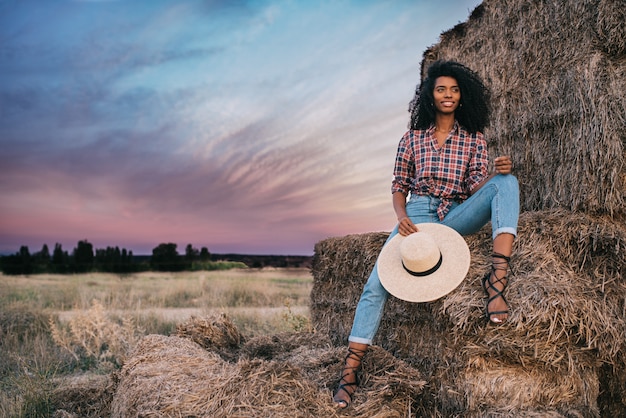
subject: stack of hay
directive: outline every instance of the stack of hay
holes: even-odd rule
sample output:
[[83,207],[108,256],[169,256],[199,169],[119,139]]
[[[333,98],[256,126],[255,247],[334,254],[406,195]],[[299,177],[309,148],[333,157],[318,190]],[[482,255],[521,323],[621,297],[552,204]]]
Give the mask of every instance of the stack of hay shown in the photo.
[[[485,133],[492,155],[512,155],[521,189],[521,207],[527,212],[520,221],[520,234],[513,263],[516,273],[507,292],[512,312],[509,325],[501,328],[486,327],[481,316],[484,308],[479,280],[487,270],[490,240],[488,231],[468,238],[474,261],[467,280],[456,292],[437,302],[416,307],[391,301],[387,318],[382,325],[381,343],[402,358],[410,359],[437,382],[432,397],[433,408],[440,411],[474,411],[477,416],[487,410],[506,415],[513,411],[536,411],[540,415],[549,411],[568,416],[626,416],[626,393],[624,356],[626,301],[625,266],[626,172],[626,0],[519,1],[515,0],[486,0],[472,12],[469,20],[442,34],[439,42],[423,53],[422,74],[435,59],[457,59],[479,73],[492,91],[492,123]],[[324,327],[335,329],[329,310],[320,304],[314,313]],[[316,274],[324,293],[337,291],[322,278],[323,274]],[[349,320],[344,312],[335,312],[342,331]],[[317,247],[321,257],[329,249],[330,241]],[[323,261],[318,266],[320,273],[326,268]],[[334,343],[345,337],[336,335]]]
[[[625,272],[626,174],[626,0],[519,1],[515,0],[486,0],[472,12],[469,20],[442,34],[439,42],[423,54],[422,77],[429,64],[438,59],[454,59],[477,71],[492,91],[493,120],[486,134],[492,155],[512,155],[521,188],[522,217],[513,262],[515,273],[507,293],[512,313],[505,327],[487,327],[484,311],[484,295],[479,281],[489,268],[490,240],[489,230],[468,238],[474,260],[467,280],[451,295],[430,304],[407,304],[391,298],[376,342],[417,367],[429,383],[421,399],[424,415],[573,416],[626,416],[626,367],[624,361],[626,298]],[[317,245],[312,300],[312,318],[319,331],[328,333],[333,343],[345,345],[357,299],[386,235],[379,233],[325,240]]]
[[[465,281],[454,291],[440,300],[428,303],[409,303],[390,297],[375,343],[418,369],[429,384],[412,408],[427,416],[599,416],[601,411],[609,416],[626,415],[625,382],[626,363],[623,358],[626,342],[626,287],[622,278],[626,265],[626,230],[608,221],[565,211],[524,213],[520,219],[519,234],[512,263],[514,271],[507,292],[511,313],[506,326],[490,326],[485,316],[485,295],[479,282],[489,268],[490,228],[466,238],[472,254],[472,265]],[[345,346],[358,298],[387,234],[376,233],[328,239],[317,244],[313,265],[314,285],[312,292],[311,316],[318,332],[328,334],[334,344]]]
[[523,209],[530,211],[561,208],[601,215],[607,214],[623,224],[626,220],[626,41],[626,0],[582,0],[552,1],[486,0],[472,12],[469,20],[442,34],[439,42],[423,54],[422,72],[436,59],[452,59],[462,62],[479,73],[492,91],[493,122],[485,133],[493,155],[510,155],[514,157],[516,175],[520,179]]
[[[111,407],[111,417],[164,416],[187,416],[212,418],[297,417],[340,417],[331,402],[331,390],[341,369],[344,355],[344,348],[333,348],[327,336],[311,333],[299,333],[257,337],[246,341],[227,317],[192,318],[178,327],[177,336],[148,335],[141,340],[119,374],[119,382]],[[425,382],[419,378],[419,371],[378,347],[372,351],[367,363],[364,364],[362,389],[357,396],[358,406],[350,410],[349,416],[365,418],[376,417],[404,417],[420,394]]]

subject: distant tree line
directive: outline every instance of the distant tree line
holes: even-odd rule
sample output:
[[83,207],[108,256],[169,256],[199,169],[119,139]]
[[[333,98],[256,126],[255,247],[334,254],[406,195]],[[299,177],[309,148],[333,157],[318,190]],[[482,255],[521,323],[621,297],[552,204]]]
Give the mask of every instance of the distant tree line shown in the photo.
[[163,243],[152,249],[152,256],[150,260],[151,270],[162,271],[206,270],[211,270],[211,255],[205,246],[199,251],[189,243],[186,247],[184,256],[179,256],[177,249],[177,245],[173,243]]
[[[85,240],[81,240],[70,254],[62,248],[62,244],[56,243],[51,255],[46,243],[39,252],[30,253],[28,246],[21,246],[16,254],[0,257],[0,268],[4,274],[13,275],[22,275],[48,273],[55,273],[64,274],[94,272],[107,272],[124,274],[150,270],[163,271],[210,270],[221,268],[211,261],[211,254],[205,246],[200,251],[188,243],[184,255],[178,255],[177,245],[172,243],[163,243],[152,249],[152,257],[135,257],[131,251],[117,247],[108,247],[104,249],[94,249],[92,244]],[[244,263],[228,267],[245,267]]]

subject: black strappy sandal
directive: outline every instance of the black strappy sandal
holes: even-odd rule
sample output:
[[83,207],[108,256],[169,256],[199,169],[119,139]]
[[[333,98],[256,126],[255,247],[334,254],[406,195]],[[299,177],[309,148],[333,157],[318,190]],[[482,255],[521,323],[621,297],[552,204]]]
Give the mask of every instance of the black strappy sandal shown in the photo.
[[[351,405],[352,401],[352,397],[359,384],[358,372],[363,358],[366,353],[366,350],[362,350],[351,347],[348,347],[348,354],[344,361],[344,365],[337,389],[336,390],[333,397],[333,401],[338,409],[344,409]],[[341,399],[336,400],[337,395],[341,392],[343,392],[348,396],[348,400]],[[358,361],[358,366],[351,366],[347,363],[349,359],[354,361]],[[352,382],[348,382],[346,378],[354,375],[354,379]]]
[[[489,321],[496,324],[501,324],[505,322],[496,318],[491,317],[495,315],[509,314],[509,310],[499,311],[489,311],[489,306],[491,302],[501,297],[508,307],[508,303],[503,293],[508,284],[508,279],[506,273],[510,268],[510,257],[508,257],[498,253],[493,253],[491,258],[498,258],[505,261],[492,261],[492,266],[490,271],[483,277],[482,284],[484,290],[488,297],[486,305],[486,316]],[[505,275],[500,278],[497,277],[496,270],[505,271]],[[502,283],[502,289],[500,290],[494,286],[498,283]],[[489,295],[489,289],[496,293],[492,296]],[[492,282],[491,277],[494,277],[496,280]]]

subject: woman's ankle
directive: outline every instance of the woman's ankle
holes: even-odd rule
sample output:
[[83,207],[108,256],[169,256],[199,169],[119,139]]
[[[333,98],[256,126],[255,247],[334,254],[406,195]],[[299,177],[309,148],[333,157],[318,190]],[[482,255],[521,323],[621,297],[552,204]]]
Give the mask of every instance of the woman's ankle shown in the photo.
[[346,358],[345,365],[349,365],[353,367],[359,367],[364,357],[368,350],[369,346],[368,344],[350,342],[348,346],[348,354]]

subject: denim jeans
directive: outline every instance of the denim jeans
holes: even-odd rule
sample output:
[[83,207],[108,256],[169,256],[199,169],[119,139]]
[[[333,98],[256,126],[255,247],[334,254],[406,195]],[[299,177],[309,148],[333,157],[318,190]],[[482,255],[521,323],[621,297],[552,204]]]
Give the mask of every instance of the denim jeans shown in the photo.
[[[516,177],[510,175],[497,175],[462,203],[455,202],[443,221],[439,220],[436,212],[440,202],[438,198],[427,196],[411,196],[406,206],[407,215],[415,224],[428,222],[441,223],[454,229],[462,235],[468,235],[479,231],[487,222],[491,221],[493,238],[502,233],[517,235],[517,225],[519,214],[519,187]],[[376,263],[365,285],[356,309],[353,325],[349,341],[358,343],[371,344],[379,327],[384,307],[389,295],[381,284],[378,276]],[[397,225],[390,235],[387,241],[399,232]]]

